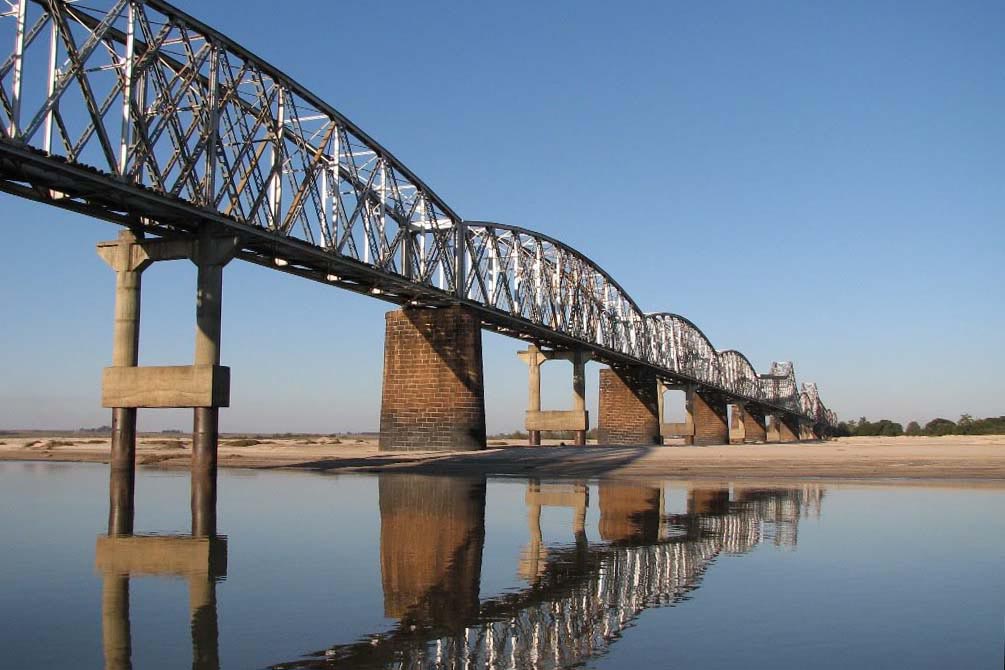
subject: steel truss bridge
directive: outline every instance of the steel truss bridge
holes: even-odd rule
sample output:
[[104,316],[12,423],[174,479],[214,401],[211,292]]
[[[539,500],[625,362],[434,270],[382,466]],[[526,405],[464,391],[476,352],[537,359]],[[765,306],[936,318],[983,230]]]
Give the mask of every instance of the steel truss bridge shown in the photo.
[[585,542],[552,553],[543,572],[527,589],[482,601],[476,619],[458,629],[420,621],[350,644],[336,645],[299,660],[270,666],[275,670],[342,667],[397,670],[489,668],[495,670],[530,668],[537,670],[576,667],[608,651],[648,608],[679,605],[692,597],[710,566],[719,556],[747,554],[763,542],[782,547],[795,547],[799,519],[811,514],[819,515],[823,490],[808,485],[800,489],[755,491],[749,500],[733,502],[724,514],[695,514],[663,516],[658,541],[651,544],[590,545]]
[[7,0],[0,27],[0,190],[119,224],[158,237],[190,237],[202,228],[239,237],[241,259],[402,305],[462,305],[477,312],[485,328],[559,348],[586,350],[608,364],[644,366],[666,381],[690,384],[826,426],[836,421],[811,384],[798,388],[791,364],[774,364],[769,374],[760,375],[738,350],[718,351],[696,325],[678,314],[644,312],[618,282],[587,256],[550,236],[514,226],[463,219],[391,153],[319,97],[226,36],[161,0]]

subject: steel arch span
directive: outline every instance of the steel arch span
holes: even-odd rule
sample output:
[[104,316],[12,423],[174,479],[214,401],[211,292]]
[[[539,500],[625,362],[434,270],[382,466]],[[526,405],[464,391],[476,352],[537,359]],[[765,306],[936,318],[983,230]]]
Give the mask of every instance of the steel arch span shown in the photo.
[[697,326],[678,314],[645,314],[616,280],[585,255],[552,237],[522,228],[461,218],[429,187],[381,145],[318,96],[227,37],[162,0],[7,0],[0,28],[0,190],[109,221],[160,237],[189,236],[208,225],[240,237],[239,258],[399,304],[430,305],[461,304],[477,311],[485,328],[559,347],[586,349],[607,363],[647,366],[665,380],[695,383],[740,401],[752,401],[826,425],[835,421],[812,385],[798,393],[791,365],[777,365],[761,376],[739,351],[717,351]]

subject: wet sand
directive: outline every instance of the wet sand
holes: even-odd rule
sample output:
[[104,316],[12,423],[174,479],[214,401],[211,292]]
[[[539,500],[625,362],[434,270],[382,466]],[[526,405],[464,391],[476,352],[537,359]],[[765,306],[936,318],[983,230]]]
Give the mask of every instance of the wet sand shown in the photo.
[[[394,471],[429,474],[519,476],[525,477],[714,478],[773,480],[806,479],[968,481],[1005,487],[1005,436],[965,436],[877,438],[844,438],[823,442],[692,447],[670,445],[645,447],[601,446],[572,447],[553,444],[532,448],[490,439],[489,449],[479,452],[379,452],[374,439],[315,437],[310,438],[230,437],[222,437],[218,460],[221,467],[264,469],[298,469],[329,473],[378,472]],[[35,434],[20,436],[0,436],[0,460],[28,460],[58,462],[108,462],[110,444],[109,438]],[[187,436],[140,436],[137,459],[142,467],[188,468],[191,442]]]

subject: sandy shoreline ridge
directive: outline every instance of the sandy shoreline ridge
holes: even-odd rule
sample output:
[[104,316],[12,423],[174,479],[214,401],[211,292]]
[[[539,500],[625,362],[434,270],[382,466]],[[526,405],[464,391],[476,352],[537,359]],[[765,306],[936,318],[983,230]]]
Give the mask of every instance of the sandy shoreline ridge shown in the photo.
[[[454,475],[486,475],[552,478],[565,477],[664,478],[668,477],[753,479],[964,480],[1005,487],[1005,436],[948,436],[942,437],[853,438],[794,444],[761,444],[701,447],[546,446],[538,448],[502,444],[494,439],[487,450],[479,452],[379,452],[374,439],[315,437],[222,437],[219,453],[219,466],[260,469],[297,469],[328,473],[395,472]],[[0,435],[0,461],[21,460],[56,462],[108,462],[110,438],[27,433],[19,436]],[[137,462],[142,467],[189,468],[190,439],[186,436],[145,435],[138,439]]]

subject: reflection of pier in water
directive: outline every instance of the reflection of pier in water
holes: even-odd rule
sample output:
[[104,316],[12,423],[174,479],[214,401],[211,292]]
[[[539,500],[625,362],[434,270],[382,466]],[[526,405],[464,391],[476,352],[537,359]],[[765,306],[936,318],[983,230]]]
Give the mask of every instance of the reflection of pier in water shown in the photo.
[[132,649],[130,611],[130,580],[140,577],[185,577],[188,583],[193,670],[219,670],[219,645],[216,583],[225,578],[227,569],[227,538],[215,535],[216,521],[215,497],[193,495],[192,513],[193,535],[133,535],[134,508],[133,473],[112,468],[109,533],[96,538],[95,569],[102,577],[102,637],[106,670],[130,670],[132,666]]
[[[601,544],[589,545],[584,525],[590,495],[586,483],[529,484],[527,496],[530,538],[517,570],[528,583],[527,589],[479,601],[480,563],[484,533],[485,480],[458,480],[422,476],[394,477],[381,478],[381,561],[385,593],[385,614],[401,619],[395,629],[352,644],[338,645],[275,668],[554,668],[575,665],[603,653],[646,608],[677,604],[697,588],[710,563],[721,554],[744,554],[762,542],[795,547],[799,518],[819,512],[823,491],[814,485],[788,489],[732,488],[691,488],[685,514],[664,515],[664,489],[659,486],[601,482],[598,487]],[[541,535],[540,512],[543,506],[572,507],[574,544],[546,548]]]

